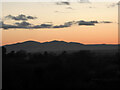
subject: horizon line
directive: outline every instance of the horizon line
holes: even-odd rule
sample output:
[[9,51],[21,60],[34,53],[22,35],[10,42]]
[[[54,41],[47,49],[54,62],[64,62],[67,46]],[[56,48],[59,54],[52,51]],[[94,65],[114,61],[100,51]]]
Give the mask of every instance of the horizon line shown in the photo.
[[86,44],[78,42],[70,41],[58,40],[52,40],[41,42],[40,42],[36,40],[27,40],[19,42],[8,44],[1,44],[0,46],[4,46],[17,44],[21,43],[30,42],[35,42],[43,44],[41,43],[45,43],[49,42],[47,43],[51,42],[55,42],[53,41],[60,42],[72,43],[76,43],[86,45],[120,45],[119,43],[114,44],[116,43],[112,44],[114,43],[106,44],[108,43],[103,43],[95,44],[97,43],[90,44]]

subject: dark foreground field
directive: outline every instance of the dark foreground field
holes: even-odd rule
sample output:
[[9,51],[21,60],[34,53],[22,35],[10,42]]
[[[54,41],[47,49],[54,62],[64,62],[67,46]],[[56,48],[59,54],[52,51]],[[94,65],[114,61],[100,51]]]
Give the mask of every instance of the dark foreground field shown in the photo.
[[26,51],[20,51],[16,52],[12,51],[10,53],[6,54],[6,49],[4,48],[2,49],[3,55],[3,90],[7,90],[14,89],[16,90],[31,89],[35,90],[39,88],[69,88],[70,90],[74,88],[120,88],[120,62],[119,58],[120,54],[119,53],[102,55],[94,53],[90,51],[80,51],[72,53],[67,53],[69,52],[64,51],[60,54],[50,53],[44,52],[43,54],[39,53],[33,53],[35,54],[24,52]]

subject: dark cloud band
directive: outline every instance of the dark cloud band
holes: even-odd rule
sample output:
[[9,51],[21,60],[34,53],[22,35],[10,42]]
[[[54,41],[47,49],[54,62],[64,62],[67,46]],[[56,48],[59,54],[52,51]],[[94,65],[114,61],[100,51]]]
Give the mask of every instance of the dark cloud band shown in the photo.
[[81,25],[88,26],[95,26],[96,24],[105,23],[113,23],[109,21],[100,21],[102,22],[94,21],[87,21],[82,20],[78,21],[73,21],[65,22],[64,24],[60,25],[53,25],[52,23],[50,24],[51,23],[47,24],[34,25],[28,22],[24,21],[20,22],[21,23],[17,22],[13,25],[4,24],[2,21],[1,24],[0,28],[8,29],[11,28],[29,28],[27,29],[32,28],[30,29],[35,28],[65,28],[70,27],[74,24],[77,24],[79,26],[83,26]]

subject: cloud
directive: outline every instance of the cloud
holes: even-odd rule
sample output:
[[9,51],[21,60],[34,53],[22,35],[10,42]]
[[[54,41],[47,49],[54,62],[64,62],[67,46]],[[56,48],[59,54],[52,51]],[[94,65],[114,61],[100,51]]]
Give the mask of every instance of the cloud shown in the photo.
[[84,25],[89,26],[93,26],[97,23],[99,22],[97,21],[88,21],[80,20],[82,21],[77,21],[78,25]]
[[38,17],[28,16],[27,15],[27,19],[36,19]]
[[18,23],[15,23],[15,24],[20,27],[27,27],[33,24],[30,23],[25,21],[24,21],[20,23],[16,22]]
[[89,6],[88,8],[97,8],[95,7]]
[[36,19],[37,17],[30,16],[26,16],[26,15],[21,14],[17,16],[15,16],[9,15],[4,18],[15,20],[17,21],[21,20],[25,20],[24,21],[32,19]]
[[108,4],[107,8],[112,8],[118,5],[118,3],[113,3],[109,5]]
[[65,22],[64,25],[70,26],[76,23],[76,21],[68,21],[70,22]]
[[73,8],[71,7],[66,7],[66,9],[72,9],[73,11]]
[[52,24],[43,24],[39,25],[33,26],[33,28],[52,28]]
[[4,22],[0,21],[0,29],[2,27],[3,23]]
[[11,28],[31,28],[31,25],[33,25],[28,22],[22,21],[24,22],[18,23],[13,24],[15,25],[4,24],[4,22],[2,22],[2,26],[0,28],[8,29]]
[[47,23],[52,24],[54,22],[44,22]]
[[8,29],[11,28],[18,28],[18,27],[14,25],[4,24],[4,22],[2,22],[2,26],[0,28]]
[[88,0],[80,0],[79,3],[90,3],[90,1]]
[[18,22],[13,25],[3,24],[2,23],[2,28],[6,29],[13,28],[61,28],[70,27],[72,24],[73,26],[73,24],[75,21],[66,22],[62,25],[57,25],[53,26],[53,24],[44,24],[38,25],[34,25],[28,22],[24,21],[20,23],[18,23]]
[[72,22],[70,21],[71,22],[66,22],[62,25],[54,25],[54,26],[51,24],[43,24],[34,26],[33,28],[62,28],[69,27],[73,24],[73,20]]
[[114,22],[108,21],[102,21],[99,23],[112,23]]
[[64,2],[56,2],[57,5],[70,5],[70,2],[66,2],[68,1]]
[[116,4],[119,5],[120,5],[120,1]]
[[72,12],[60,11],[55,11],[55,13],[72,13]]
[[81,25],[88,26],[95,26],[96,24],[105,23],[113,23],[110,21],[100,21],[102,22],[94,21],[87,21],[82,20],[78,21],[73,21],[65,22],[64,24],[58,25],[53,25],[51,22],[46,24],[46,23],[38,25],[34,25],[28,22],[24,21],[20,22],[21,23],[17,22],[13,25],[4,24],[3,22],[0,22],[2,26],[0,26],[0,28],[8,29],[11,28],[23,28],[27,29],[40,28],[65,28],[70,27],[75,24],[79,25],[77,26],[83,26]]
[[53,26],[53,28],[64,28],[69,26],[63,25],[55,25],[57,26]]
[[62,28],[69,27],[75,23],[75,21],[72,21],[64,23],[64,25],[58,25],[52,27],[54,28]]
[[28,27],[28,29],[37,28],[52,28],[52,24],[44,24],[38,25],[34,25],[28,22],[22,21],[24,22],[18,23],[18,22],[13,25],[10,25],[2,23],[2,26],[0,28],[8,29],[11,28],[23,28],[27,29]]

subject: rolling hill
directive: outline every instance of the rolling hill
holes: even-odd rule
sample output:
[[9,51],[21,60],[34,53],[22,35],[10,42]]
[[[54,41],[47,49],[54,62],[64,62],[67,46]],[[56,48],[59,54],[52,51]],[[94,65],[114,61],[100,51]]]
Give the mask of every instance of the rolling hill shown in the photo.
[[110,45],[106,44],[92,44],[86,45],[81,43],[73,42],[69,42],[61,41],[53,40],[55,41],[46,42],[42,43],[34,41],[27,41],[19,43],[7,45],[3,46],[6,47],[7,51],[7,53],[12,52],[10,51],[14,51],[16,52],[22,50],[24,50],[28,52],[38,52],[49,51],[47,52],[51,51],[49,52],[62,51],[72,51],[87,50],[102,50],[106,51],[113,50],[118,50],[118,45],[108,44]]

